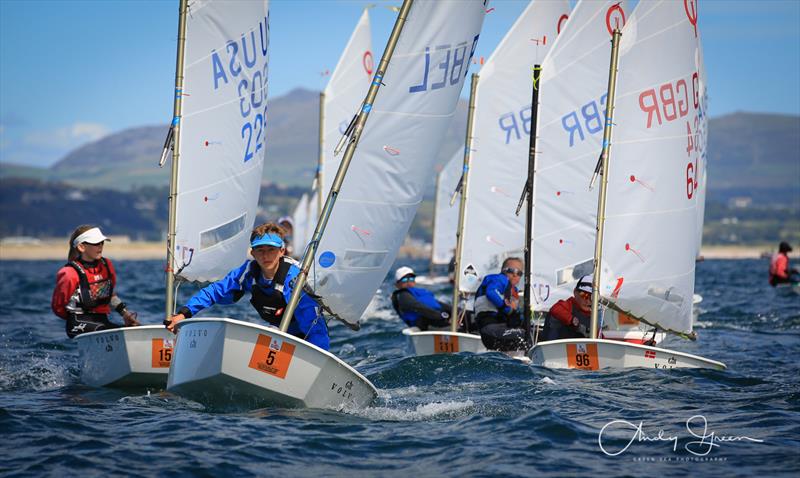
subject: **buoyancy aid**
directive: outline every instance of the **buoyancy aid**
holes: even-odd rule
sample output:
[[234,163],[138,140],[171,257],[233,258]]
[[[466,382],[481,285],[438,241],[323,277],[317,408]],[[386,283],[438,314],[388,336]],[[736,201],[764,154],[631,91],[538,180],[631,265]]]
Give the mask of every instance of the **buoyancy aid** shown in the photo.
[[98,306],[109,304],[113,295],[115,279],[114,273],[105,258],[100,258],[100,274],[95,274],[90,278],[83,264],[79,260],[71,261],[65,265],[71,267],[76,271],[79,278],[79,286],[77,292],[77,297],[76,306],[80,308],[85,313],[94,313]]
[[[499,307],[492,303],[489,299],[487,295],[490,291],[487,290],[493,276],[500,276],[503,274],[496,274],[491,276],[487,276],[481,284],[476,292],[475,307],[475,313],[480,328],[491,323],[506,323],[508,318],[503,311],[505,306]],[[503,296],[504,302],[512,299],[518,299],[518,291],[504,275],[505,285]],[[513,310],[511,315],[516,316]],[[508,324],[512,326],[516,326],[516,324]]]
[[253,286],[251,292],[251,303],[261,318],[274,326],[279,326],[282,318],[282,315],[287,305],[284,295],[284,283],[292,265],[297,262],[287,256],[282,257],[278,268],[272,280],[272,289],[265,291],[258,283],[257,278],[260,273],[260,269],[256,262],[253,263],[252,273]]
[[[575,338],[585,338],[589,337],[589,333],[591,320],[591,316],[580,309],[577,304],[574,298],[570,298],[561,301],[553,306],[547,316],[542,336],[544,340],[549,340]],[[553,308],[564,302],[570,303],[570,316],[568,325],[563,322],[553,314]]]
[[774,285],[782,280],[788,279],[787,268],[788,270],[788,256],[781,253],[776,253],[771,257],[769,271],[769,281],[770,285]]
[[441,310],[441,306],[432,293],[424,289],[413,287],[398,289],[392,293],[391,300],[393,307],[403,321],[411,327],[415,326],[420,317],[419,313],[415,311],[409,311],[401,310],[399,306],[399,294],[405,291],[409,293],[419,302],[429,308],[439,311]]

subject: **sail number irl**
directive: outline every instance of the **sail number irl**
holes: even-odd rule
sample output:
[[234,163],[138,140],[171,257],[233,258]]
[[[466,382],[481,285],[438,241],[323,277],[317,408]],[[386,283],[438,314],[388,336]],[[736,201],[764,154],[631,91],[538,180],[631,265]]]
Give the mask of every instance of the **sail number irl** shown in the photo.
[[[416,93],[445,88],[447,86],[461,85],[461,79],[467,75],[471,61],[475,51],[479,36],[477,34],[473,39],[470,48],[468,41],[460,42],[453,47],[449,44],[439,45],[432,47],[425,47],[424,62],[424,67],[420,84],[409,87],[409,93]],[[467,48],[469,48],[469,56],[467,58]]]

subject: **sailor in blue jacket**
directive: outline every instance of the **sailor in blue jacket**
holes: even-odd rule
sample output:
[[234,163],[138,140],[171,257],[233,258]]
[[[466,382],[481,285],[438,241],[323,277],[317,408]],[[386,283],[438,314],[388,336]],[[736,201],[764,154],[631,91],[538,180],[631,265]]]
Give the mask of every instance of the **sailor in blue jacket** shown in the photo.
[[[251,293],[250,301],[260,317],[272,325],[278,327],[285,309],[291,297],[294,278],[299,274],[299,268],[294,260],[285,255],[284,230],[271,222],[255,228],[251,235],[251,254],[255,260],[249,260],[229,273],[222,279],[198,291],[171,319],[167,327],[170,331],[174,331],[175,325],[183,319],[192,317],[204,309],[215,304],[232,304],[241,299],[247,291]],[[290,324],[288,332],[325,350],[329,350],[329,337],[326,322],[319,312],[318,305],[309,295],[303,292]]]
[[393,307],[403,321],[410,327],[416,327],[423,331],[431,327],[441,328],[449,326],[451,305],[437,300],[430,291],[415,286],[416,273],[409,267],[404,266],[397,269],[395,273],[395,284],[396,288],[391,297]]
[[482,342],[488,349],[506,351],[525,350],[527,346],[526,334],[522,322],[519,308],[519,295],[516,287],[522,276],[522,261],[517,258],[509,257],[502,263],[501,273],[486,275],[476,293],[475,306],[476,320],[480,331]]

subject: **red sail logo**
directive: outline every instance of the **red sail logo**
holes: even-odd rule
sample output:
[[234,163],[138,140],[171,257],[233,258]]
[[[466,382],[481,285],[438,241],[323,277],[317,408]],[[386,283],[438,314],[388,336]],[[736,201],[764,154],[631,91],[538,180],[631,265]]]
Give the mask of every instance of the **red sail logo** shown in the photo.
[[697,4],[696,0],[684,0],[684,6],[686,14],[690,24],[694,27],[694,32],[696,38],[697,36],[697,21],[698,17]]
[[606,16],[606,24],[609,34],[613,34],[613,31],[617,29],[621,30],[625,24],[625,14],[621,6],[621,2],[611,6],[608,10]]
[[362,64],[367,74],[368,75],[372,75],[374,66],[374,60],[371,51],[366,51],[363,55],[362,60]]
[[563,14],[559,19],[557,25],[557,34],[560,34],[562,26],[568,19],[569,18],[567,14]]

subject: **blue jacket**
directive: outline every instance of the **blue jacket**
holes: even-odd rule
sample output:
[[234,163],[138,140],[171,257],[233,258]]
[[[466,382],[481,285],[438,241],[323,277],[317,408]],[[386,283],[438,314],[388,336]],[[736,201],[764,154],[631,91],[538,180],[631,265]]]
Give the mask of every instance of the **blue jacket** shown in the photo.
[[[251,292],[254,285],[268,293],[274,290],[273,281],[264,279],[256,262],[248,259],[244,264],[228,273],[224,278],[205,287],[199,291],[187,302],[186,307],[193,316],[209,306],[216,304],[233,304],[241,298],[244,292]],[[303,292],[287,332],[300,337],[325,350],[329,349],[329,336],[325,319],[318,312],[317,303]],[[292,265],[285,279],[283,294],[285,301],[289,302],[292,292],[292,281],[299,273],[299,267]]]
[[[392,298],[393,306],[402,320],[411,327],[416,326],[418,321],[422,314],[421,312],[428,308],[437,312],[437,319],[439,314],[443,309],[443,304],[439,302],[431,292],[422,288],[411,287],[394,291]],[[409,292],[413,297],[422,307],[415,306],[416,311],[400,306],[399,294],[403,291]]]
[[[497,313],[501,313],[505,315],[510,315],[513,311],[510,307],[505,304],[506,292],[510,287],[510,283],[508,277],[504,274],[492,274],[484,277],[484,278],[476,293],[475,306],[475,312],[478,313],[485,311],[478,308],[484,309],[493,306]],[[515,286],[511,292],[515,296],[517,291]],[[485,303],[486,299],[491,306]],[[481,302],[484,306],[480,307]],[[481,297],[486,297],[481,300]]]

